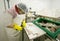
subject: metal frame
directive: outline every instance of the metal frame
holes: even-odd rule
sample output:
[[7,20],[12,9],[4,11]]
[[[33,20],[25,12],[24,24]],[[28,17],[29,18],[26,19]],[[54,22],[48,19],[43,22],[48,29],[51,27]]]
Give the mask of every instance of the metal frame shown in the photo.
[[9,1],[11,0],[7,0],[8,8],[10,8],[10,6]]

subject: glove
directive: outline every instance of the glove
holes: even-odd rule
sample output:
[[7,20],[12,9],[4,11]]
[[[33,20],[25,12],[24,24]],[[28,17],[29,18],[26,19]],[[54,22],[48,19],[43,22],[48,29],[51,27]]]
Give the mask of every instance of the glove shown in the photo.
[[26,23],[24,19],[22,22],[22,26],[25,27],[26,27]]
[[22,27],[20,25],[14,24],[13,27],[15,30],[21,31],[22,29]]
[[13,27],[14,29],[19,31],[23,30],[24,27],[26,27],[26,23],[24,19],[22,22],[22,26],[19,25],[15,23],[14,22]]

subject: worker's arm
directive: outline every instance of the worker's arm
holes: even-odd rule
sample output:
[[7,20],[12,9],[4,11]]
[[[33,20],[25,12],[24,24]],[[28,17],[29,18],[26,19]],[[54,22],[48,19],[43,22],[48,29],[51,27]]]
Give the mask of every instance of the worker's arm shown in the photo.
[[22,22],[22,26],[19,25],[15,23],[13,24],[8,25],[7,27],[9,28],[13,28],[13,29],[21,31],[25,26],[26,28],[26,23],[24,19]]
[[13,28],[13,24],[9,24],[11,25],[7,25],[8,28]]

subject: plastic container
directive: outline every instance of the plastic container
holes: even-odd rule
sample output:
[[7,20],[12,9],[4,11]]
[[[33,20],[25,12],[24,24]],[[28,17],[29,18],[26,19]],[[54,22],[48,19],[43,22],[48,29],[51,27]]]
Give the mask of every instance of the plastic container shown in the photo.
[[60,34],[60,28],[57,29],[54,33],[43,27],[38,23],[41,23],[42,21],[46,21],[45,22],[54,24],[58,26],[60,26],[60,22],[50,20],[43,18],[38,18],[32,22],[34,23],[34,24],[43,30],[51,37],[55,39],[56,39],[58,34]]

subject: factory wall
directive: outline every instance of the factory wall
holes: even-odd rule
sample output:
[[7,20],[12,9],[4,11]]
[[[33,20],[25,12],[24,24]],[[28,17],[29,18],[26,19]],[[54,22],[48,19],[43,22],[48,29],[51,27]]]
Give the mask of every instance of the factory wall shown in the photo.
[[10,0],[10,7],[11,7],[16,4],[20,2],[25,3],[27,5],[28,9],[31,8],[32,8],[32,11],[36,11],[38,13],[36,14],[43,15],[53,17],[59,17],[59,11],[60,5],[59,7],[60,0],[32,0],[34,1],[30,0]]
[[[51,0],[33,0],[35,1],[29,0],[25,0],[27,1],[22,0],[23,4],[24,3],[29,7],[27,8],[31,7],[33,11],[36,11],[38,13],[36,14],[43,15],[53,17],[55,17],[55,14],[52,14],[51,7]],[[24,1],[24,2],[23,3],[23,1]]]
[[56,17],[60,17],[60,0],[51,0],[53,1],[52,5],[52,9],[56,11],[54,12]]
[[30,0],[15,0],[17,1],[10,0],[10,7],[11,7],[15,4],[21,2],[26,4],[29,10],[29,8],[32,8],[32,11],[36,11],[38,15],[39,14],[42,15],[50,16],[53,17],[51,16],[55,17],[55,14],[52,14],[51,9],[51,0],[32,0],[34,1]]
[[4,0],[0,0],[0,41],[8,41],[8,39],[5,29],[5,13],[4,10],[5,12],[4,4]]

